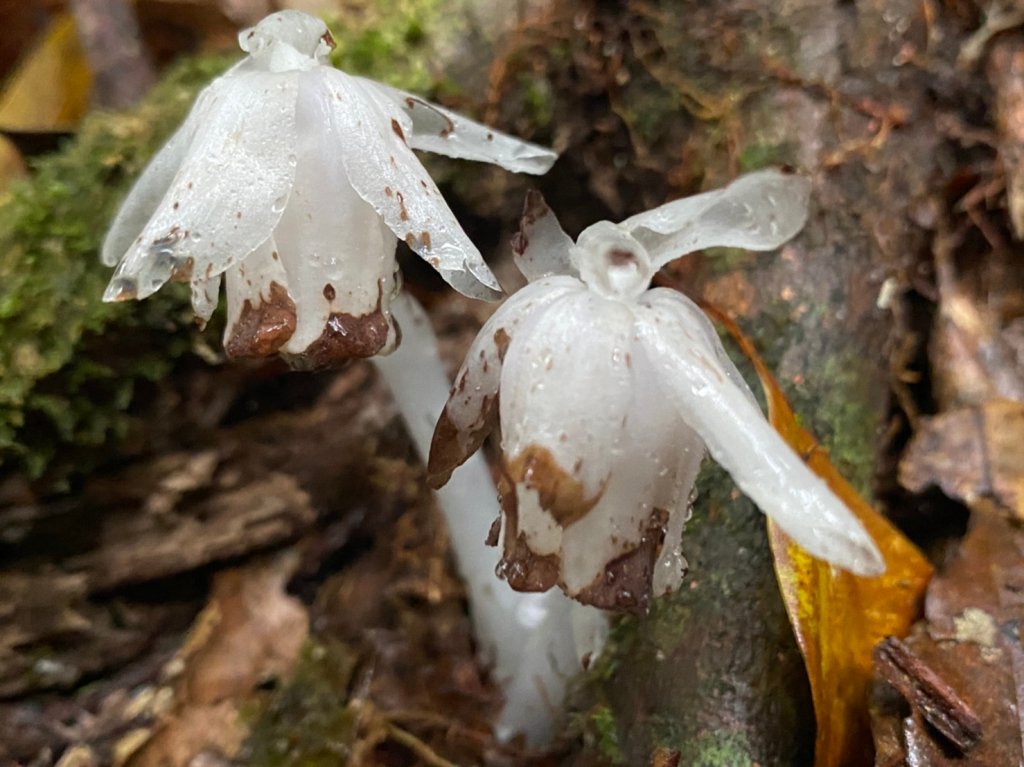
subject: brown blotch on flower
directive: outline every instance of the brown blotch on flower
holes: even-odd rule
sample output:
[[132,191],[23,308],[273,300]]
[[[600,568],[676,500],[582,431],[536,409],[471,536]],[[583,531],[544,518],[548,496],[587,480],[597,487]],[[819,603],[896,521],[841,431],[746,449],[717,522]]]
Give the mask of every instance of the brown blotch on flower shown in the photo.
[[[467,429],[460,430],[451,420],[447,407],[442,411],[435,428],[431,444],[427,467],[427,482],[434,489],[440,488],[448,482],[454,469],[466,461],[479,447],[496,426],[498,418],[498,395],[484,397],[481,408],[481,418]],[[463,377],[451,396],[456,399],[461,395],[467,380]]]
[[518,507],[514,488],[508,477],[501,477],[497,483],[505,526],[504,551],[496,572],[515,590],[523,592],[542,592],[546,591],[559,583],[560,559],[557,555],[539,555],[531,550],[524,536],[518,529]]
[[393,318],[382,309],[382,300],[380,294],[376,306],[372,312],[358,316],[340,312],[332,313],[326,321],[323,334],[302,353],[285,355],[292,368],[303,370],[318,370],[338,367],[351,359],[372,357],[386,345],[393,329],[398,334],[398,327]]
[[336,291],[334,287],[329,283],[324,286],[323,290],[323,294],[326,300],[330,302],[334,301],[336,297]]
[[588,586],[573,597],[580,602],[604,609],[624,611],[639,614],[646,612],[651,598],[653,571],[665,539],[665,529],[668,519],[668,512],[662,509],[655,509],[638,546],[608,563],[604,571]]
[[579,480],[561,467],[547,449],[538,445],[530,445],[518,455],[505,461],[511,481],[537,491],[540,504],[564,529],[587,514],[601,498],[603,488],[592,496],[588,495]]
[[551,213],[551,209],[547,204],[542,194],[536,190],[531,189],[527,192],[519,224],[519,229],[513,237],[511,242],[514,252],[521,257],[529,245],[528,231],[540,220]]
[[400,125],[396,119],[392,118],[391,121],[391,125],[393,132],[404,142],[402,143],[407,143],[404,133]]
[[240,314],[225,344],[225,352],[229,358],[264,357],[274,354],[290,339],[296,329],[296,311],[295,306],[286,289],[277,282],[272,282],[270,288],[269,298],[255,305],[249,300],[245,300]]

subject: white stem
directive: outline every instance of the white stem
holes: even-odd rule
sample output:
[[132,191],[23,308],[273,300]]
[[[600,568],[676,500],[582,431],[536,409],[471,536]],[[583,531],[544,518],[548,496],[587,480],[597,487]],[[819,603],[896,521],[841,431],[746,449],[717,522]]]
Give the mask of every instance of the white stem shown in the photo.
[[[474,454],[436,494],[446,520],[459,571],[465,583],[478,644],[505,692],[506,704],[496,724],[499,737],[506,738],[522,731],[533,745],[549,740],[562,705],[566,680],[580,670],[580,656],[599,651],[608,622],[602,612],[575,604],[556,589],[542,594],[516,593],[494,574],[500,552],[484,544],[492,522],[499,515],[496,493],[487,465],[480,454]],[[402,330],[402,343],[392,355],[372,359],[391,389],[420,457],[426,461],[436,420],[447,400],[450,384],[438,355],[436,339],[426,313],[413,298],[404,293],[392,303],[392,311]]]

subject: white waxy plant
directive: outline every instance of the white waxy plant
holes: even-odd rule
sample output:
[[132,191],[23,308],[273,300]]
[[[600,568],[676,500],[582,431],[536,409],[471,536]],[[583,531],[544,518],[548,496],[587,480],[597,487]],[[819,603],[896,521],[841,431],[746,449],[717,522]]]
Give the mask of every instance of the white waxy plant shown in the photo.
[[[117,270],[103,299],[147,298],[170,279],[190,282],[194,312],[205,323],[216,309],[222,278],[226,285],[228,318],[224,342],[229,357],[283,354],[299,367],[327,367],[351,358],[386,354],[399,345],[398,323],[404,323],[410,338],[394,355],[374,360],[391,387],[415,443],[425,458],[435,417],[447,396],[448,384],[427,319],[411,299],[395,292],[395,244],[401,238],[461,293],[490,300],[501,295],[498,284],[412,151],[416,149],[498,164],[512,171],[543,173],[554,163],[556,153],[500,133],[402,91],[331,68],[325,59],[334,42],[322,21],[287,10],[270,16],[238,38],[249,56],[202,92],[184,124],[150,163],[122,205],[104,242],[102,258]],[[467,591],[479,646],[506,693],[506,704],[495,726],[504,738],[523,731],[535,743],[549,736],[566,679],[579,670],[579,656],[596,651],[606,621],[597,611],[582,609],[558,594],[517,594],[500,582],[494,572],[498,557],[482,543],[497,506],[490,474],[482,458],[471,464],[449,490],[438,494]],[[399,322],[390,316],[393,298]]]
[[556,585],[576,599],[599,607],[642,610],[651,597],[677,588],[684,573],[681,537],[705,447],[752,500],[810,553],[863,576],[881,573],[885,562],[857,519],[768,424],[702,310],[678,291],[648,287],[657,269],[684,253],[717,245],[770,251],[800,232],[806,219],[810,182],[798,176],[768,169],[742,177],[723,189],[675,201],[615,224],[603,220],[585,229],[574,244],[538,195],[530,194],[514,249],[519,268],[530,282],[502,305],[481,329],[458,375],[434,435],[429,466],[435,484],[442,484],[499,422],[506,488],[503,493],[502,574],[516,589],[542,591]]
[[103,298],[109,301],[147,297],[171,279],[190,282],[195,315],[205,322],[217,306],[222,277],[226,285],[228,316],[224,342],[229,357],[264,356],[280,351],[299,367],[326,367],[351,357],[367,357],[393,349],[399,337],[388,307],[395,288],[395,244],[401,238],[459,291],[475,298],[494,299],[501,295],[499,285],[412,150],[417,149],[496,164],[516,172],[543,173],[554,163],[556,153],[505,135],[400,90],[334,69],[326,59],[335,42],[322,21],[297,11],[281,11],[240,34],[239,43],[249,56],[202,91],[186,121],[153,159],[121,207],[103,244],[102,259],[117,270]]

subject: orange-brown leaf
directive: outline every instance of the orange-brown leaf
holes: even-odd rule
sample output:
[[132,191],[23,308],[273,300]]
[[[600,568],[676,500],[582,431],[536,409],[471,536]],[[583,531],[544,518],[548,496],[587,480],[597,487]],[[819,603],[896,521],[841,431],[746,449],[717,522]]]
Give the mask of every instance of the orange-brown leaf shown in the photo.
[[871,740],[868,716],[868,697],[872,675],[872,649],[888,635],[906,636],[918,613],[921,600],[932,573],[931,566],[917,548],[856,492],[833,467],[825,450],[798,423],[777,382],[751,344],[729,318],[706,304],[703,308],[724,325],[754,366],[768,401],[770,421],[787,442],[850,508],[874,539],[887,564],[887,571],[878,578],[862,578],[811,557],[769,520],[769,533],[780,589],[807,668],[817,721],[816,767],[846,767],[872,764]]

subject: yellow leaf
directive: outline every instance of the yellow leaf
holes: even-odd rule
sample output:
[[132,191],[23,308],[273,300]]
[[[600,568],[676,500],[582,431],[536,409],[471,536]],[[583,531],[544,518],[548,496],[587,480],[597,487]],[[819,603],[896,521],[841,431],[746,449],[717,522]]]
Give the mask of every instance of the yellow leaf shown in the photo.
[[0,97],[0,129],[20,132],[65,131],[74,129],[88,107],[92,86],[92,74],[79,43],[73,18],[66,12],[54,16],[40,39],[21,62],[9,79]]
[[810,556],[769,520],[769,533],[780,589],[807,668],[817,722],[815,767],[859,767],[873,764],[872,741],[868,716],[868,698],[872,677],[872,649],[888,635],[906,636],[916,617],[933,569],[920,551],[851,487],[832,465],[825,450],[798,423],[777,382],[747,338],[730,318],[705,303],[702,308],[723,324],[753,364],[768,400],[770,421],[788,443],[854,513],[874,539],[887,564],[887,571],[878,578],[860,578]]

